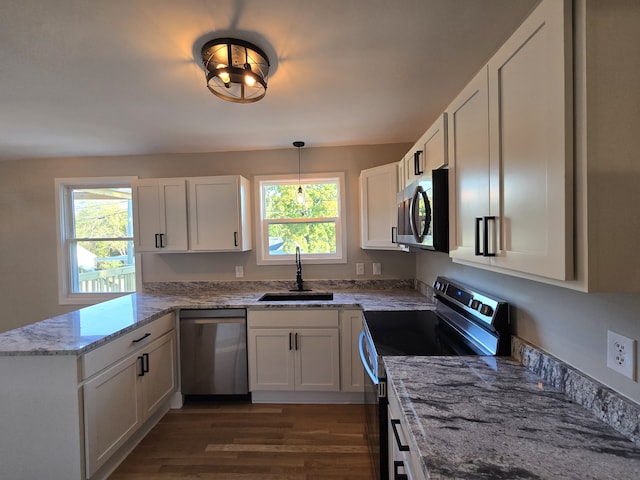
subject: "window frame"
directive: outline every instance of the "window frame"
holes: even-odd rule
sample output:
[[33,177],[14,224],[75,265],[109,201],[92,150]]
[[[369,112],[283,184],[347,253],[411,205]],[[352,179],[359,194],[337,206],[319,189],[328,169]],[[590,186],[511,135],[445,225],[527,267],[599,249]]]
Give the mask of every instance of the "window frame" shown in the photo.
[[[268,226],[270,222],[264,218],[264,207],[263,184],[294,184],[319,183],[323,180],[330,182],[336,182],[338,186],[338,216],[334,217],[336,228],[336,254],[329,254],[317,255],[301,252],[301,259],[307,264],[347,264],[347,230],[345,182],[345,172],[327,172],[307,174],[299,177],[295,174],[263,175],[254,177],[254,185],[256,208],[256,265],[289,265],[295,261],[295,254],[284,254],[269,256],[268,251]],[[291,219],[288,223],[304,222],[304,220]],[[326,220],[312,223],[327,223]]]
[[[71,189],[92,188],[120,188],[127,187],[132,188],[132,181],[138,177],[132,176],[120,176],[116,177],[89,177],[55,178],[55,192],[57,243],[58,280],[58,300],[60,305],[90,305],[136,292],[100,293],[93,292],[89,293],[72,292],[73,283],[71,270],[72,268],[70,254],[69,241],[74,235],[74,226],[72,222],[73,212],[72,202],[69,193]],[[136,276],[136,291],[140,290],[139,254],[135,252]],[[134,243],[134,231],[129,239]]]

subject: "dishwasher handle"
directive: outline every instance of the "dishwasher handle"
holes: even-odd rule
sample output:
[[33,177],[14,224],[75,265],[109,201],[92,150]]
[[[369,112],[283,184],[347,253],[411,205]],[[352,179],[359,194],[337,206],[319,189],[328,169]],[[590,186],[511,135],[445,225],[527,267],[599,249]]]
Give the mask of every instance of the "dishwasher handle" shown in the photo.
[[230,324],[245,323],[247,318],[241,317],[237,317],[235,318],[193,318],[181,319],[180,322],[181,325],[198,325],[221,324]]

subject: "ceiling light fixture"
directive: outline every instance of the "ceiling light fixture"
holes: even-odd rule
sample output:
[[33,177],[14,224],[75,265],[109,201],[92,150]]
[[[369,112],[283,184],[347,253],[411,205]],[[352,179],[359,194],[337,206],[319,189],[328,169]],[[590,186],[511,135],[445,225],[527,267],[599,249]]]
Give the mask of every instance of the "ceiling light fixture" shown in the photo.
[[298,173],[299,185],[296,197],[296,201],[299,205],[303,205],[305,202],[305,198],[303,190],[301,184],[301,152],[300,154],[301,148],[305,146],[305,143],[302,141],[294,141],[292,145],[298,149]]
[[230,38],[218,38],[205,43],[201,51],[202,61],[206,72],[207,88],[215,95],[225,100],[236,103],[253,103],[265,97],[267,86],[267,80],[270,64],[268,57],[260,48],[251,43],[242,40]]

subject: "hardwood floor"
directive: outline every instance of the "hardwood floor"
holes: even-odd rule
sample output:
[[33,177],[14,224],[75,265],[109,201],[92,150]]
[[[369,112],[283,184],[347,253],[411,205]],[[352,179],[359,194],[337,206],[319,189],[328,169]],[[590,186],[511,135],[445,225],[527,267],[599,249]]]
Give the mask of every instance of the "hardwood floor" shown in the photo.
[[224,479],[287,480],[369,480],[373,477],[364,431],[364,414],[362,405],[262,405],[246,403],[223,404],[189,404],[180,410],[171,410],[115,471],[110,480]]

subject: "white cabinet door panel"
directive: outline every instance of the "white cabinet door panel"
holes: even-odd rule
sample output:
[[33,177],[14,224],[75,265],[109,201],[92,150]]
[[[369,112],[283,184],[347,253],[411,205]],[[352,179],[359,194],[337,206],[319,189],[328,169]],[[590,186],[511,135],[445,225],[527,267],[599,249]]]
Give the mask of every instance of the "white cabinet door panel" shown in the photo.
[[339,334],[337,327],[327,329],[300,329],[295,331],[295,347],[296,359],[295,374],[296,378],[295,389],[299,391],[305,390],[314,391],[340,391]]

